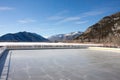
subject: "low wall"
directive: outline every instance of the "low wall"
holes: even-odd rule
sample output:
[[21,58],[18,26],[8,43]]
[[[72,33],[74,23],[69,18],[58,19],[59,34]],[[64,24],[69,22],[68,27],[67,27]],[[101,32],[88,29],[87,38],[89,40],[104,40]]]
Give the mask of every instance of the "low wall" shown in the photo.
[[6,47],[0,47],[0,57],[1,57],[3,53],[6,49]]

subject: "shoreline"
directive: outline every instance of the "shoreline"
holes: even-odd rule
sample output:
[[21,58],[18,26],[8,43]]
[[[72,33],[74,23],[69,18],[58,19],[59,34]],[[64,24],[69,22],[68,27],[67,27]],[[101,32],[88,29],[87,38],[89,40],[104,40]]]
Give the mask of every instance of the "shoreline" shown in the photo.
[[95,50],[106,51],[116,52],[120,53],[120,48],[115,48],[103,47],[89,47],[87,48],[91,50]]

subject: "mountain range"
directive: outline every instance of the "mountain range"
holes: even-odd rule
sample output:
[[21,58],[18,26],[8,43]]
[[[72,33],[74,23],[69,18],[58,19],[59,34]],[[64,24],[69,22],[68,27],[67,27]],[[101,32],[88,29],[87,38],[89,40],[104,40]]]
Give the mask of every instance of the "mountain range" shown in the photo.
[[12,34],[13,33],[6,34],[0,37],[0,42],[48,42],[49,40],[35,33],[26,32],[24,31],[25,32],[20,32]]
[[60,34],[54,35],[50,37],[47,38],[47,39],[43,37],[42,36],[35,33],[27,32],[23,31],[25,32],[20,32],[12,34],[13,33],[6,34],[0,37],[0,42],[46,42],[50,41],[54,42],[61,41],[77,41],[83,43],[83,42],[98,43],[106,43],[120,45],[120,12],[117,12],[117,13],[107,16],[103,18],[99,21],[93,25],[91,26],[87,29],[86,30],[85,32],[79,32],[81,31],[75,32],[73,32],[65,34]]

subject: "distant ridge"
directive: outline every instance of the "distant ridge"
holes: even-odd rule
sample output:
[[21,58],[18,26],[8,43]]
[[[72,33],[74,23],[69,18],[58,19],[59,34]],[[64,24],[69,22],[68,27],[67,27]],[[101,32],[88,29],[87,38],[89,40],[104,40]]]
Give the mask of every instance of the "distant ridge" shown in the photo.
[[82,34],[74,39],[75,40],[79,40],[81,42],[87,42],[102,43],[112,43],[118,45],[120,45],[120,12],[118,12],[109,16],[107,16],[105,17],[95,24],[91,26]]
[[49,40],[54,42],[57,41],[67,41],[72,40],[82,34],[82,32],[78,31],[77,32],[73,32],[65,34],[60,34],[54,35],[48,38]]
[[25,32],[20,32],[12,34],[13,33],[6,34],[0,37],[0,42],[48,42],[49,40],[35,33],[28,32],[24,31]]

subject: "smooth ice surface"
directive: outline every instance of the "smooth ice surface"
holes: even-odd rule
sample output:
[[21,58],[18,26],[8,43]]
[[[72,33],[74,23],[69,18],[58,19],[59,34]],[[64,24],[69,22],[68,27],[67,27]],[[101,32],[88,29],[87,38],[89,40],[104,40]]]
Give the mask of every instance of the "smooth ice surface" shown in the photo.
[[8,77],[8,80],[120,80],[120,53],[116,53],[105,51],[97,51],[85,49],[45,49],[41,50],[13,50],[9,51],[12,52],[11,57],[10,66],[9,70],[10,69]]

